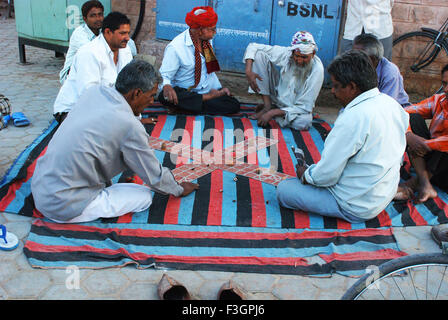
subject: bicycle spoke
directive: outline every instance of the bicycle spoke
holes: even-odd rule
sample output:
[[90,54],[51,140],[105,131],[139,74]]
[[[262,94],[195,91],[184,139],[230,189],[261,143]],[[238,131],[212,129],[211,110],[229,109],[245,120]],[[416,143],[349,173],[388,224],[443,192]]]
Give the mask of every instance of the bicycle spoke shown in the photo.
[[420,300],[418,298],[418,296],[415,283],[414,284],[414,280],[412,276],[412,270],[409,270],[409,274],[412,282],[412,285],[414,289],[415,297],[416,295],[416,300]]
[[405,299],[406,301],[406,299],[401,289],[401,288],[397,283],[394,277],[392,275],[392,278],[401,295],[404,301]]
[[434,300],[437,300],[440,290],[441,287],[443,283],[443,279],[444,280],[447,267],[448,266],[445,266],[442,277],[440,281],[439,287],[438,288],[436,296]]
[[429,266],[427,266],[426,269],[426,283],[425,296],[425,300],[428,300],[428,274]]
[[430,253],[426,254],[417,254],[413,256],[402,257],[388,262],[380,266],[380,274],[383,275],[372,283],[367,275],[360,279],[344,295],[343,299],[351,299],[376,300],[380,299],[391,300],[420,300],[424,299],[429,300],[448,299],[448,256],[441,253]]

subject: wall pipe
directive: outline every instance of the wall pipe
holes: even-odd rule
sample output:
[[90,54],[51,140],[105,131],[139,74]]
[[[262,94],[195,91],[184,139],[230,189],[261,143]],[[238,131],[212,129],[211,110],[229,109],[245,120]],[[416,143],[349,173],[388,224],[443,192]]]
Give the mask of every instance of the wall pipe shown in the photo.
[[145,14],[146,6],[146,0],[141,0],[140,3],[140,11],[138,21],[136,27],[132,36],[130,37],[134,40],[135,40],[139,33],[141,29],[143,22]]

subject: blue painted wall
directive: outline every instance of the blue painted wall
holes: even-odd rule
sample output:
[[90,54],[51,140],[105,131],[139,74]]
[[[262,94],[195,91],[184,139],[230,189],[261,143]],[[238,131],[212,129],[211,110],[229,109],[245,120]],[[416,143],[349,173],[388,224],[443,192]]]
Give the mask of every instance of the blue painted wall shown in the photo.
[[317,0],[295,1],[261,0],[157,0],[156,38],[160,39],[171,40],[178,34],[188,28],[185,22],[185,14],[195,6],[212,5],[219,16],[217,27],[217,34],[214,39],[214,47],[222,69],[226,71],[244,72],[244,65],[242,59],[247,45],[251,42],[255,42],[276,45],[289,46],[293,35],[296,31],[304,30],[312,33],[319,47],[318,55],[326,67],[332,60],[337,52],[343,0]]

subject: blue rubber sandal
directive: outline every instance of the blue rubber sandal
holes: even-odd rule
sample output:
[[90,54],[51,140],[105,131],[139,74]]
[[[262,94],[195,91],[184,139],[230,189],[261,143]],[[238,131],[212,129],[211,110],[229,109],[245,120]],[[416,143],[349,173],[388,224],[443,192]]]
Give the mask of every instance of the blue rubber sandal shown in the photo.
[[11,114],[11,117],[13,121],[13,124],[17,127],[29,126],[30,122],[22,112],[15,112]]
[[19,241],[16,235],[10,232],[7,232],[6,228],[4,225],[0,225],[0,250],[9,251],[13,250],[18,247]]
[[7,114],[9,115],[3,116],[3,119],[1,119],[2,125],[0,125],[0,127],[5,128],[7,127],[9,122],[11,119],[11,115]]

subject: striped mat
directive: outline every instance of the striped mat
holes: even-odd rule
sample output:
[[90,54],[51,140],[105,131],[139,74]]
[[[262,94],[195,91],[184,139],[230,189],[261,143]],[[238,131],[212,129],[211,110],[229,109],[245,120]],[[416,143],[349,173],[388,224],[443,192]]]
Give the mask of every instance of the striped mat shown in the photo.
[[[310,164],[319,161],[324,141],[331,127],[321,119],[314,119],[312,129],[302,132],[289,129],[280,129],[273,120],[266,131],[257,127],[256,122],[245,117],[254,110],[252,106],[244,106],[240,114],[229,117],[167,115],[164,109],[154,108],[146,110],[144,117],[158,116],[157,125],[145,125],[159,161],[176,173],[176,178],[189,180],[187,174],[197,175],[193,181],[199,183],[201,189],[183,199],[154,193],[152,206],[144,212],[130,213],[115,219],[102,219],[91,223],[74,225],[59,225],[43,219],[36,219],[32,226],[24,251],[33,267],[60,268],[73,264],[82,267],[98,268],[124,265],[134,263],[143,268],[151,266],[165,268],[273,273],[325,275],[334,272],[350,275],[362,273],[366,266],[383,262],[402,255],[392,232],[391,226],[433,225],[448,222],[448,195],[440,190],[438,197],[423,204],[414,205],[410,202],[392,203],[376,218],[365,223],[353,224],[337,219],[324,217],[311,213],[294,211],[280,207],[276,199],[276,184],[287,176],[295,176],[295,160],[290,147],[297,146],[304,150],[306,161]],[[0,211],[41,218],[41,214],[34,208],[30,185],[36,161],[43,153],[56,128],[55,121],[18,158],[0,183]],[[195,165],[195,152],[215,156],[224,154],[223,150],[230,150],[234,163]],[[189,151],[173,158],[173,148],[180,146],[189,146]],[[320,263],[309,263],[306,257],[319,255]],[[238,141],[236,132],[244,133],[243,141]],[[409,174],[409,165],[402,170],[404,175]],[[118,175],[113,182],[121,181]],[[252,141],[256,149],[250,149]],[[241,145],[241,149],[231,147]],[[248,167],[256,172],[248,172]]]

